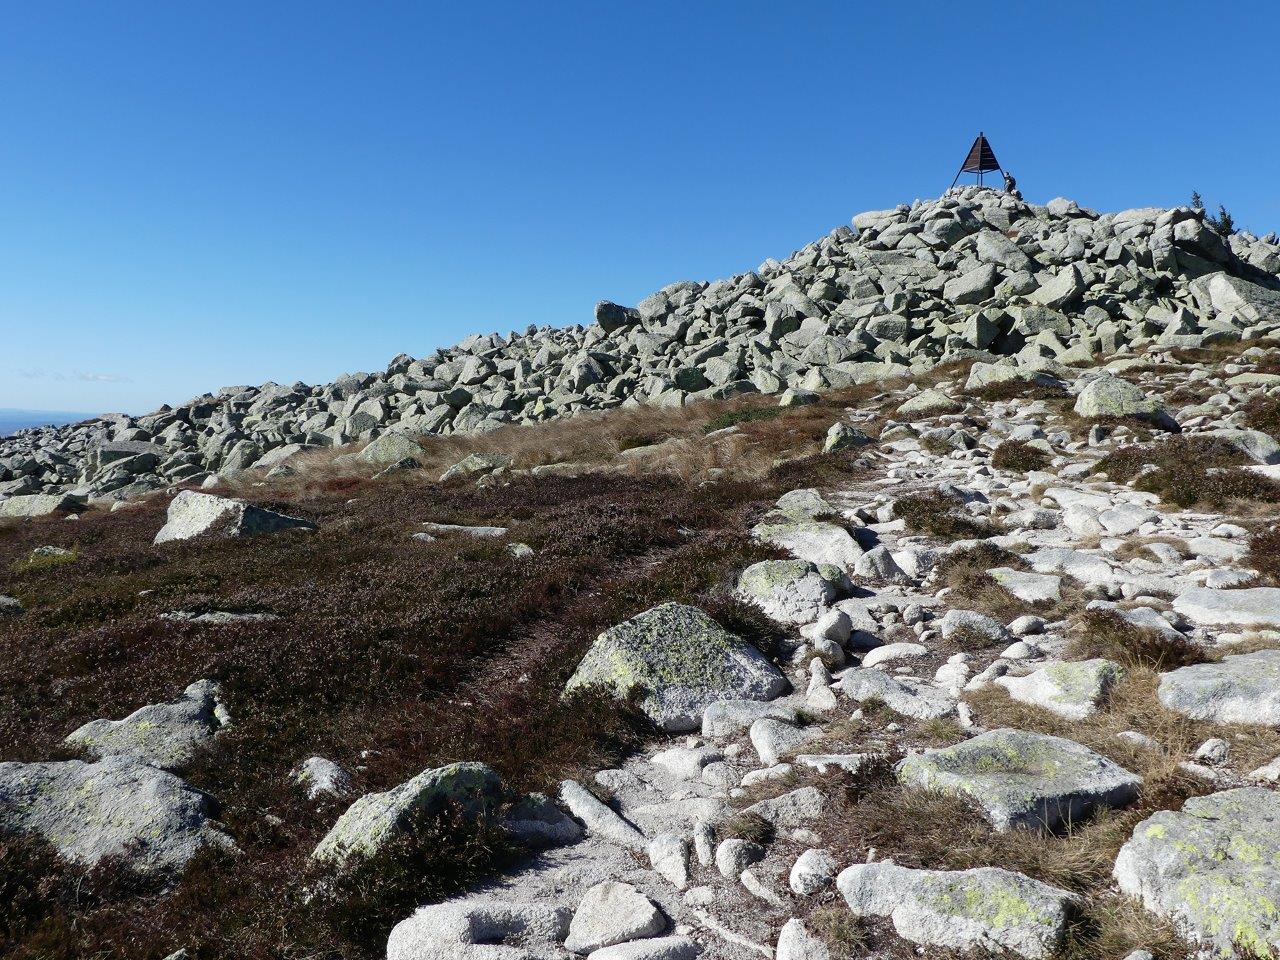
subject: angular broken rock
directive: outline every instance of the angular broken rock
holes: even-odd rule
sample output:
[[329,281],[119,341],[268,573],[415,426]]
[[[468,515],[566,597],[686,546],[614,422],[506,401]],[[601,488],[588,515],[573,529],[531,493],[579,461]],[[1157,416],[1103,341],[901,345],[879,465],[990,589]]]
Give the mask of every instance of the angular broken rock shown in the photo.
[[1066,891],[1001,868],[985,867],[960,871],[914,870],[886,862],[850,866],[837,877],[837,887],[855,917],[888,917],[898,935],[913,943],[965,951],[1009,952],[1033,960],[1050,957],[1062,944],[1076,897]]
[[586,953],[616,944],[653,937],[666,930],[667,919],[652,901],[630,884],[614,881],[606,881],[589,888],[574,914],[564,946],[566,950],[575,953]]
[[601,633],[566,684],[566,693],[597,686],[624,700],[639,694],[641,709],[659,728],[669,732],[698,730],[705,710],[712,703],[724,700],[771,700],[788,689],[788,681],[758,650],[724,629],[700,608],[667,602]]
[[820,818],[826,808],[826,796],[815,787],[809,786],[796,789],[780,796],[759,801],[745,809],[742,813],[756,815],[780,829],[788,829],[802,826]]
[[935,389],[926,389],[903,403],[897,409],[897,413],[905,417],[930,416],[961,412],[964,408],[962,404]]
[[316,847],[311,856],[314,861],[336,868],[345,868],[370,859],[410,828],[416,817],[436,814],[452,804],[465,816],[477,818],[487,815],[504,799],[505,792],[496,773],[485,764],[471,762],[460,762],[424,771],[408,781],[385,792],[367,794],[351,804]]
[[368,464],[382,466],[399,463],[406,460],[416,460],[423,454],[423,447],[414,439],[403,432],[393,431],[384,434],[367,444],[358,455],[360,460]]
[[315,530],[315,524],[307,520],[286,516],[242,501],[184,489],[170,502],[166,522],[153,539],[156,544],[177,540],[184,540],[208,535],[226,537],[248,536],[284,530]]
[[463,477],[492,472],[501,468],[506,468],[512,466],[513,460],[510,456],[502,454],[473,453],[447,469],[440,477],[440,482],[446,482],[459,477]]
[[1162,810],[1137,825],[1117,856],[1113,874],[1122,892],[1137,898],[1153,913],[1171,920],[1184,936],[1218,956],[1270,957],[1280,952],[1280,819],[1280,793],[1260,787],[1248,787],[1188,799],[1180,811]]
[[1024,676],[1005,675],[993,681],[1005,689],[1013,699],[1044,709],[1070,720],[1083,720],[1097,712],[1100,703],[1125,672],[1119,665],[1107,659],[1098,658],[1085,661],[1055,662]]
[[484,899],[461,902],[447,902],[418,908],[413,915],[397,924],[392,930],[387,943],[386,960],[510,960],[532,956],[524,948],[540,947],[555,951],[568,932],[571,912],[567,907]]
[[1161,675],[1158,688],[1159,701],[1167,708],[1184,716],[1224,724],[1237,723],[1280,727],[1280,649],[1265,649],[1254,653],[1227,656],[1220,662],[1189,665]]
[[119,857],[131,870],[145,875],[180,870],[205,846],[233,850],[233,844],[212,819],[216,807],[212,798],[170,773],[126,757],[110,757],[95,763],[72,761],[36,763],[0,763],[0,830],[37,834],[53,845],[65,859],[90,867],[109,857]]
[[1053,830],[1064,824],[1078,822],[1096,809],[1125,806],[1136,798],[1141,778],[1091,750],[1069,739],[1005,728],[984,733],[951,747],[925,750],[908,755],[896,768],[899,781],[911,787],[972,797],[995,828],[1004,832],[1014,827]]
[[98,758],[113,756],[126,757],[165,769],[174,769],[189,763],[203,746],[229,722],[230,718],[221,700],[218,684],[208,680],[202,680],[188,686],[181,697],[173,702],[142,707],[121,720],[96,720],[85,724],[66,737],[65,742]]

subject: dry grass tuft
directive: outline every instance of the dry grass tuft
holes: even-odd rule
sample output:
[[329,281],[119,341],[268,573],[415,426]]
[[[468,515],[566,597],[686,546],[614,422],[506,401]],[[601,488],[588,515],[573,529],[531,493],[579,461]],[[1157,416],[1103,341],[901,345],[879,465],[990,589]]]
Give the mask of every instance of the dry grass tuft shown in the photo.
[[1185,637],[1175,637],[1135,625],[1114,611],[1106,610],[1084,611],[1072,627],[1073,637],[1064,654],[1067,660],[1103,658],[1117,662],[1129,668],[1149,668],[1159,672],[1206,661],[1205,648]]

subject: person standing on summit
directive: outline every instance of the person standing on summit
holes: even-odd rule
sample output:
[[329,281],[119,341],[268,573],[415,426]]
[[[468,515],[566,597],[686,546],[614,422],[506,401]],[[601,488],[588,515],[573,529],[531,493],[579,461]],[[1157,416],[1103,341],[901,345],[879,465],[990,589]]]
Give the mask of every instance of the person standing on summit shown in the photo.
[[1002,170],[1004,181],[1004,188],[1006,193],[1021,199],[1021,195],[1017,188],[1017,184],[1016,180],[1010,172],[1006,170]]

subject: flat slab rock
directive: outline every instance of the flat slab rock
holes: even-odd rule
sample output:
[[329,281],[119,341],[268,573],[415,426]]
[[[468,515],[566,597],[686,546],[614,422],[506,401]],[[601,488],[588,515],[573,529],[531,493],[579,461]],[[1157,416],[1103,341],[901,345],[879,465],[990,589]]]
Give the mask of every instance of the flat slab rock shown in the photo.
[[1072,740],[1002,727],[977,736],[951,747],[925,750],[910,755],[898,764],[897,776],[907,786],[969,796],[976,801],[991,824],[1000,832],[1016,827],[1051,829],[1080,820],[1097,808],[1125,806],[1136,798],[1142,778]]
[[[549,955],[559,954],[557,947],[567,936],[572,912],[568,907],[510,902],[495,898],[488,900],[436,904],[419,908],[413,915],[398,923],[392,930],[387,943],[387,960],[513,960],[517,957],[537,956],[532,951],[540,947]],[[514,946],[503,948],[508,942],[526,949],[517,950]]]
[[956,711],[958,702],[943,690],[917,681],[902,680],[873,669],[849,669],[842,675],[839,685],[841,690],[852,699],[860,703],[870,699],[878,699],[895,712],[916,719],[934,719],[951,715]]
[[1159,701],[1168,709],[1191,718],[1226,724],[1235,723],[1280,726],[1280,650],[1262,650],[1254,653],[1225,656],[1221,662],[1190,665],[1161,675],[1158,688]]
[[1033,960],[1049,957],[1061,946],[1076,897],[1064,890],[1003,869],[988,867],[959,871],[915,870],[885,862],[850,866],[837,877],[837,888],[854,915],[889,918],[897,934],[912,943],[964,951],[1009,952]]
[[244,500],[227,498],[191,490],[182,490],[169,504],[166,522],[153,539],[155,544],[206,536],[238,537],[256,535],[283,530],[315,530],[315,524],[303,519],[291,517],[250,504]]
[[1273,627],[1280,626],[1280,587],[1258,587],[1239,589],[1218,589],[1198,587],[1183,591],[1173,601],[1174,610],[1200,626],[1233,625],[1261,625]]
[[113,757],[94,763],[71,761],[34,763],[0,762],[0,829],[42,836],[65,858],[90,867],[109,857],[120,857],[133,870],[145,875],[179,870],[206,845],[232,850],[234,846],[213,820],[214,800],[174,775],[129,758]]
[[1100,703],[1117,680],[1123,676],[1124,671],[1119,665],[1109,660],[1099,658],[1085,661],[1072,661],[1053,663],[1024,676],[1005,676],[997,678],[994,682],[1005,689],[1013,699],[1039,707],[1067,719],[1082,720],[1096,713]]
[[777,514],[769,517],[752,528],[752,535],[759,540],[787,551],[797,558],[816,564],[831,564],[847,572],[852,570],[858,559],[864,552],[848,530],[838,524],[809,517],[800,517]]
[[1171,920],[1187,938],[1209,947],[1216,956],[1272,957],[1280,951],[1280,825],[1280,795],[1271,789],[1248,787],[1190,799],[1180,811],[1160,811],[1136,826],[1130,840],[1120,849],[1113,874],[1122,891],[1141,900],[1146,909]]
[[121,720],[95,720],[83,725],[65,738],[67,744],[82,749],[94,757],[123,756],[166,769],[178,768],[191,761],[197,753],[230,719],[220,699],[218,685],[203,679],[188,686],[181,697],[172,702],[142,707]]
[[601,633],[566,684],[566,693],[594,686],[605,688],[622,700],[643,692],[639,707],[661,729],[673,733],[700,729],[705,709],[712,703],[725,700],[772,700],[790,688],[787,679],[758,650],[723,628],[700,608],[667,602]]

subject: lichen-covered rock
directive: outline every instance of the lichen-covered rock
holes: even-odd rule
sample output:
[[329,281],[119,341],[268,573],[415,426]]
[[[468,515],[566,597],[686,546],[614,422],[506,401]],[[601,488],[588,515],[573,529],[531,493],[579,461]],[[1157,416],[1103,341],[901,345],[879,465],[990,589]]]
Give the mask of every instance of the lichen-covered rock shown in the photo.
[[641,710],[660,728],[670,732],[696,730],[701,726],[703,712],[709,704],[723,700],[771,700],[788,688],[786,678],[756,649],[727,631],[698,607],[669,603],[651,609],[600,634],[566,685],[566,693],[593,686],[604,688],[622,700],[638,696]]
[[366,445],[359,453],[359,459],[365,463],[373,465],[384,466],[408,460],[415,460],[421,456],[423,451],[421,445],[408,434],[398,431],[392,431],[383,434]]
[[1033,960],[1049,957],[1061,946],[1077,897],[1066,891],[1001,868],[985,867],[960,871],[914,870],[886,862],[849,866],[837,878],[837,887],[854,916],[889,918],[899,936],[913,943],[965,951],[1009,952]]
[[421,907],[411,916],[397,924],[392,930],[387,943],[386,960],[521,960],[535,956],[529,950],[538,948],[559,953],[558,946],[567,936],[572,911],[567,907],[513,902],[487,898],[460,902],[450,902]]
[[1098,808],[1125,806],[1136,798],[1141,778],[1103,756],[1069,739],[1004,728],[986,732],[954,746],[912,753],[897,766],[897,776],[904,785],[972,797],[996,830],[1004,831],[1016,827],[1055,829],[1065,823],[1077,822]]
[[1280,952],[1280,817],[1280,793],[1260,787],[1249,787],[1188,799],[1180,811],[1161,811],[1138,824],[1117,857],[1113,875],[1122,891],[1141,900],[1146,909],[1171,920],[1187,938],[1210,949],[1214,956],[1270,958]]
[[188,685],[181,698],[168,703],[145,706],[119,721],[103,719],[86,723],[66,737],[65,742],[95,757],[119,756],[132,758],[165,769],[175,769],[188,763],[209,740],[230,722],[230,717],[221,701],[219,685],[207,679]]
[[838,421],[829,428],[824,440],[823,453],[830,453],[857,448],[875,443],[875,440],[864,432],[848,424]]
[[1280,726],[1280,649],[1267,649],[1252,653],[1224,657],[1221,662],[1189,665],[1161,675],[1158,688],[1159,701],[1167,708],[1184,716],[1226,724],[1239,723]]
[[1074,408],[1076,414],[1087,419],[1106,419],[1132,417],[1166,425],[1171,422],[1171,417],[1159,402],[1147,396],[1141,388],[1110,374],[1105,374],[1090,381],[1079,393]]
[[964,405],[938,390],[930,388],[923,391],[901,404],[897,409],[897,413],[905,417],[924,417],[961,412]]
[[332,867],[346,868],[373,857],[411,825],[416,817],[435,813],[452,804],[464,815],[476,818],[488,815],[504,798],[505,791],[497,774],[484,763],[460,762],[424,771],[408,781],[385,792],[367,794],[354,802],[339,818],[312,853],[312,860]]
[[1098,658],[1085,661],[1058,662],[1050,664],[1024,676],[1003,676],[994,681],[1005,689],[1013,699],[1039,707],[1070,720],[1082,720],[1096,713],[1100,703],[1114,685],[1124,674],[1123,667],[1109,660]]
[[313,756],[304,761],[292,774],[293,781],[304,789],[309,800],[315,800],[325,797],[342,797],[351,792],[352,786],[351,776],[346,770],[334,761],[318,756]]
[[757,606],[773,619],[786,624],[806,624],[817,620],[837,598],[840,584],[834,578],[843,576],[838,571],[828,570],[826,575],[814,564],[801,560],[769,560],[756,563],[746,568],[740,576],[738,584],[738,593],[744,600]]
[[831,564],[846,572],[851,571],[863,551],[848,530],[838,524],[809,517],[799,517],[774,514],[752,527],[752,534],[756,539],[787,551],[797,558],[815,564]]
[[233,849],[233,844],[212,819],[216,805],[212,798],[170,773],[126,757],[110,757],[95,763],[72,761],[33,763],[0,762],[0,829],[20,834],[32,832],[52,844],[64,858],[90,867],[109,857],[117,857],[138,874],[154,874],[179,870],[205,846]]
[[235,537],[256,535],[283,530],[314,530],[316,525],[307,520],[286,516],[248,503],[244,500],[227,498],[191,490],[183,490],[170,502],[166,522],[153,539],[156,544],[205,536]]

